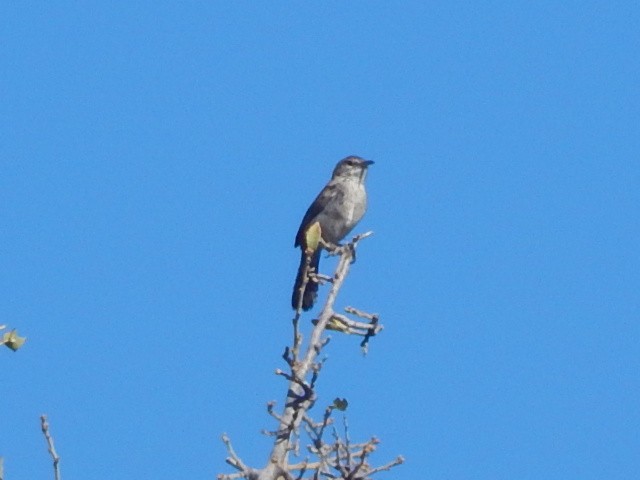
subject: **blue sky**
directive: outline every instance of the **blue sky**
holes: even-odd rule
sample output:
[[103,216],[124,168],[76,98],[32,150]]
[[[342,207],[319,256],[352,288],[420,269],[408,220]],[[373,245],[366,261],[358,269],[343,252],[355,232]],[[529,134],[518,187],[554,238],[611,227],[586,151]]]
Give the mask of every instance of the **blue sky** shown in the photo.
[[364,243],[338,302],[380,313],[385,329],[362,358],[356,339],[333,335],[319,387],[318,413],[337,396],[346,397],[352,439],[381,438],[376,458],[381,464],[402,453],[407,464],[378,478],[488,479],[635,479],[640,468],[639,246],[640,120],[640,9],[636,2],[63,2],[2,4],[0,104],[1,320],[29,338],[18,354],[2,349],[0,448],[7,479],[51,478],[51,466],[39,428],[39,414],[48,413],[66,479],[141,478],[209,479],[229,470],[219,436],[227,431],[245,462],[259,466],[265,463],[270,441],[258,432],[274,426],[265,412],[265,402],[284,399],[284,382],[273,374],[290,334],[290,293],[299,257],[292,244],[301,217],[339,159],[351,153],[376,160],[368,178],[370,208],[357,231],[375,230]]

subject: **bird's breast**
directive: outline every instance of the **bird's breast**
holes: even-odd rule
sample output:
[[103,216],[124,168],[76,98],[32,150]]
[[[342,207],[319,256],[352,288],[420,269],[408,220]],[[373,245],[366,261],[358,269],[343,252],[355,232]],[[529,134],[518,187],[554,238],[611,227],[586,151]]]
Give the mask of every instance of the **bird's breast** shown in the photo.
[[334,243],[338,243],[353,229],[363,216],[366,208],[366,193],[363,185],[354,181],[352,184],[342,185],[345,190],[333,204],[327,206],[326,215],[321,221],[322,235],[325,240]]

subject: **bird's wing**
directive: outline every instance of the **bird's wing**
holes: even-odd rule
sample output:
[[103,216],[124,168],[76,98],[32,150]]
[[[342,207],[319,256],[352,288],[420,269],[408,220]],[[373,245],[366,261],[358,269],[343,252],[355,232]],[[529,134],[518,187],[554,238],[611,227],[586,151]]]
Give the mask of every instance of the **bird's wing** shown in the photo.
[[306,229],[316,221],[316,217],[324,210],[329,203],[334,202],[341,203],[341,197],[344,196],[344,190],[337,187],[337,183],[329,182],[318,195],[306,212],[303,218],[297,233],[294,246],[304,246],[304,238]]

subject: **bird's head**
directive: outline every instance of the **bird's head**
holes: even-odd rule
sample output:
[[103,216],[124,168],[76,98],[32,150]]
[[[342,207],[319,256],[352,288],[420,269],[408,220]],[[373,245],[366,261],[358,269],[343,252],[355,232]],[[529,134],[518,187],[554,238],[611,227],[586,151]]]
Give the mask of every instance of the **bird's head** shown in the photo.
[[357,156],[348,156],[338,162],[333,172],[332,178],[340,177],[353,178],[358,178],[361,182],[364,178],[368,167],[375,162],[371,160],[366,160]]

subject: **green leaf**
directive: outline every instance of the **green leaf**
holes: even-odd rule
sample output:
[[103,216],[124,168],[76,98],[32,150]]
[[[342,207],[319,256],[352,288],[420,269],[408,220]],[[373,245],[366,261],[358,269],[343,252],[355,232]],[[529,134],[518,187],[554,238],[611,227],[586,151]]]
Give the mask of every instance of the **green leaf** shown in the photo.
[[348,405],[348,401],[344,398],[336,398],[333,403],[333,407],[338,410],[343,411],[347,410]]
[[327,329],[336,331],[348,334],[350,333],[348,325],[343,322],[343,320],[336,316],[332,316],[327,324]]
[[2,343],[6,345],[6,346],[14,351],[16,351],[23,345],[26,340],[26,337],[20,337],[15,329],[11,331],[6,333],[2,337]]

